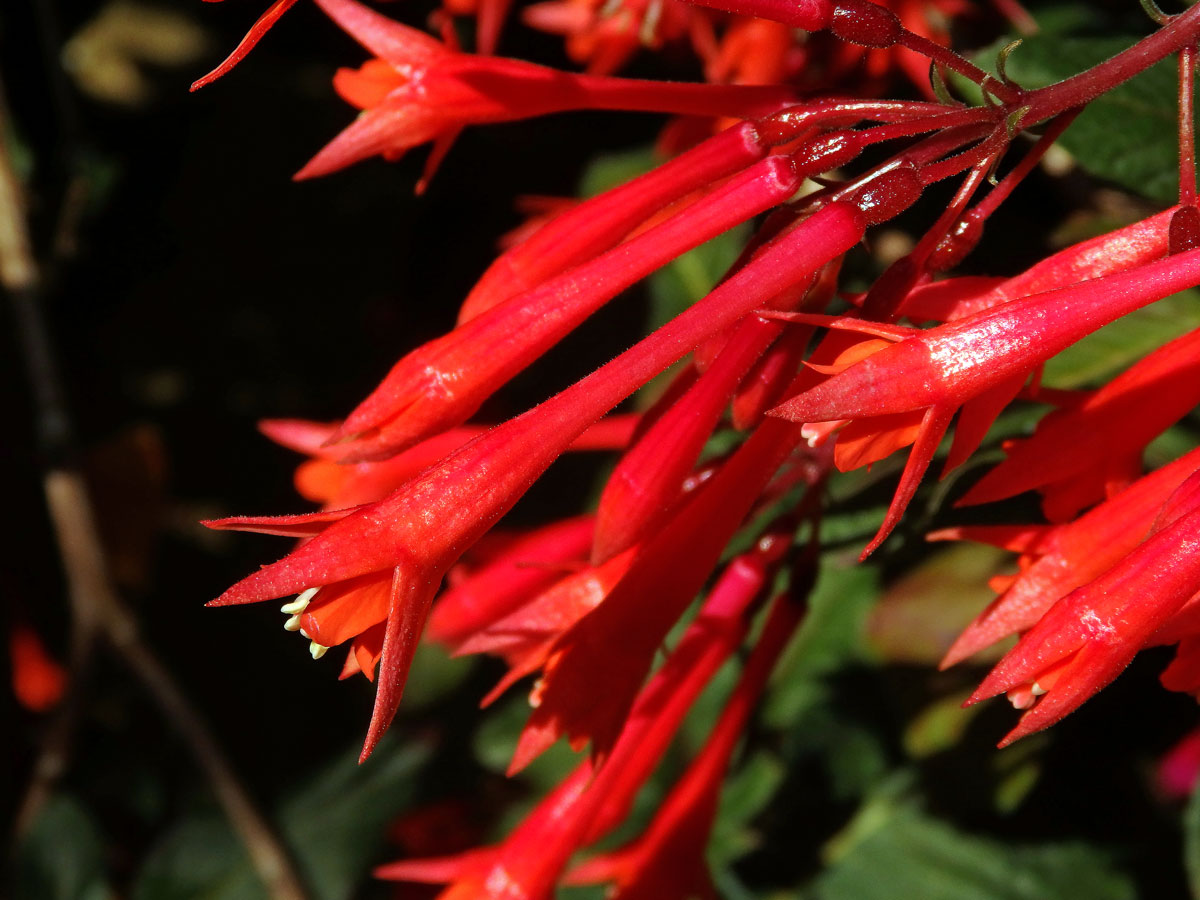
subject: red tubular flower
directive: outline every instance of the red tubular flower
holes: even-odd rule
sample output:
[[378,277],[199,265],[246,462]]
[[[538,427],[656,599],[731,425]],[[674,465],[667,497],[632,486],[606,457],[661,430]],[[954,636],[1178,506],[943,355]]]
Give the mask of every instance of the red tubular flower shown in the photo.
[[[961,460],[979,443],[995,415],[1039,364],[1098,328],[1138,308],[1200,283],[1200,252],[1190,251],[1131,270],[1004,303],[971,317],[922,332],[854,320],[784,313],[773,314],[778,318],[841,327],[899,341],[878,350],[776,408],[771,413],[795,422],[810,423],[876,418],[886,430],[898,427],[894,417],[922,413],[908,462],[882,527],[863,555],[875,549],[899,521],[957,408],[975,400],[976,407],[956,436],[950,462]],[[1073,460],[1078,441],[1069,439]],[[981,502],[977,487],[971,502]],[[1037,456],[1038,468],[1046,464],[1043,456]]]
[[620,849],[588,860],[568,874],[566,884],[583,884],[606,881],[615,881],[614,890],[607,895],[614,900],[687,900],[694,897],[716,897],[704,857],[717,807],[724,773],[768,677],[802,617],[803,605],[792,595],[777,597],[760,639],[746,663],[742,676],[704,747],[660,807],[645,833]]
[[340,431],[355,441],[341,450],[348,459],[377,458],[395,453],[423,437],[457,425],[476,412],[487,397],[540,356],[614,296],[675,257],[788,198],[800,183],[786,159],[772,158],[761,161],[677,215],[595,259],[489,309],[448,334],[417,349],[398,362],[377,389],[348,416]]
[[1146,444],[1200,403],[1200,328],[1160,347],[1076,406],[1051,413],[1040,422],[1032,438],[1009,443],[1005,449],[1009,457],[977,482],[958,503],[968,505],[993,501],[1037,488],[1044,492],[1043,509],[1052,522],[1072,517],[1079,509],[1121,489],[1142,471],[1141,455]]
[[[340,425],[294,420],[265,420],[259,423],[259,430],[278,444],[314,457],[298,466],[295,475],[295,486],[300,495],[331,510],[361,505],[381,499],[400,487],[407,480],[487,430],[485,426],[456,428],[433,436],[408,450],[384,460],[346,464],[335,462],[345,452],[331,443]],[[568,449],[574,451],[601,450],[619,450],[627,444],[637,424],[638,415],[619,415],[606,418],[587,429]]]
[[[592,554],[593,562],[602,562],[639,542],[658,529],[680,498],[683,481],[692,470],[721,413],[747,371],[784,328],[780,324],[753,317],[741,323],[718,356],[682,396],[676,399],[638,438],[613,471],[598,502],[596,534]],[[773,300],[772,308],[791,309],[802,299],[808,286],[802,285]]]
[[1138,545],[1153,524],[1169,495],[1200,466],[1200,450],[1195,450],[1134,483],[1071,523],[1057,526],[988,526],[951,528],[930,535],[928,539],[968,539],[991,543],[1023,553],[1019,575],[1001,580],[1006,583],[1003,592],[959,635],[940,665],[944,669],[1011,634],[1028,631],[1055,602],[1108,570]]
[[490,624],[499,620],[557,581],[575,565],[582,565],[586,559],[594,531],[594,517],[581,516],[544,526],[518,538],[496,558],[451,587],[439,598],[430,615],[428,633],[429,638],[450,646],[456,646]]
[[377,56],[357,71],[342,69],[333,84],[342,97],[364,112],[296,174],[297,179],[318,177],[378,154],[393,161],[412,148],[430,141],[437,141],[432,159],[435,165],[464,126],[473,124],[501,122],[570,110],[612,109],[710,116],[752,117],[772,113],[794,97],[790,89],[773,86],[731,86],[641,81],[568,73],[518,60],[456,52],[430,36],[382,16],[352,0],[317,0],[319,6],[358,42]]
[[[577,747],[591,739],[593,756],[603,760],[616,740],[631,704],[667,634],[705,583],[723,550],[769,480],[800,439],[799,427],[776,421],[765,422],[656,536],[647,539],[632,567],[602,604],[559,640],[546,664],[536,707],[518,745],[511,769],[515,773],[564,734]],[[729,565],[746,569],[744,577],[766,580],[787,548],[787,541],[769,540]]]
[[573,853],[581,846],[596,841],[625,819],[637,793],[658,763],[697,696],[745,637],[749,612],[759,592],[757,583],[728,583],[714,590],[674,651],[640,694],[608,764],[598,770],[586,760],[542,802],[502,844],[445,859],[400,861],[377,869],[375,875],[387,879],[451,884],[440,900],[483,898],[537,900],[552,897],[554,886]]
[[690,193],[702,189],[753,165],[768,152],[753,124],[744,121],[629,182],[587,200],[563,214],[496,259],[478,281],[462,305],[458,319],[460,326],[503,301],[540,285],[548,280],[609,250],[655,213]]
[[395,715],[408,669],[435,590],[449,567],[502,516],[578,435],[632,392],[703,341],[794,284],[806,282],[816,270],[860,241],[866,225],[862,212],[848,202],[831,203],[769,246],[751,263],[682,314],[586,378],[532,410],[486,433],[408,482],[390,497],[357,510],[295,517],[239,518],[210,523],[212,527],[314,535],[285,558],[236,583],[212,604],[223,605],[271,599],[375,573],[392,573],[379,685],[364,755],[370,752]]
[[1097,579],[1061,598],[995,667],[967,702],[974,703],[1005,691],[1018,709],[1027,709],[1016,728],[1006,735],[1000,746],[1047,727],[1068,714],[1115,678],[1162,624],[1200,590],[1200,504],[1193,485],[1187,482],[1176,493],[1183,492],[1188,502],[1172,511],[1179,517],[1160,523],[1160,529]]

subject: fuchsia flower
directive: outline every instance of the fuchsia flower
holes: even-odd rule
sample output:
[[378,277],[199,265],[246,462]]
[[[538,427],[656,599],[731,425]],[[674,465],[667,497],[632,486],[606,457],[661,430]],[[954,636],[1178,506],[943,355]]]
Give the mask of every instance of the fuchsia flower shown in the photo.
[[863,332],[893,343],[873,345],[870,354],[774,409],[772,413],[793,422],[812,423],[873,419],[891,430],[897,421],[886,417],[921,414],[912,436],[914,447],[884,523],[864,553],[872,552],[898,523],[956,410],[963,408],[948,465],[957,464],[978,446],[995,417],[1042,362],[1094,330],[1138,308],[1200,283],[1200,254],[1191,251],[1118,273],[1003,303],[962,320],[924,331],[843,318],[832,319],[804,314],[776,313],[774,317]]
[[433,140],[435,144],[426,178],[465,125],[505,121],[578,109],[618,109],[698,115],[758,116],[774,112],[793,97],[789,89],[772,86],[720,86],[626,80],[561,72],[528,62],[458,52],[430,36],[382,16],[351,0],[316,0],[323,10],[367,49],[378,55],[357,71],[340,69],[333,83],[342,97],[365,112],[297,173],[297,179],[321,176],[377,154],[393,161],[412,148]]
[[381,867],[375,874],[387,879],[451,884],[440,900],[456,898],[549,898],[575,850],[601,838],[626,819],[637,792],[654,770],[696,697],[744,638],[754,602],[760,597],[762,581],[731,570],[680,640],[678,646],[640,694],[606,765],[598,768],[586,760],[547,797],[502,844],[443,859],[402,861]]
[[[376,704],[364,752],[369,753],[391,721],[399,702],[407,672],[431,602],[443,576],[464,551],[483,536],[579,434],[637,388],[699,344],[796,283],[801,283],[860,239],[866,223],[857,206],[846,202],[832,203],[766,247],[756,259],[691,308],[589,376],[531,411],[487,432],[407,482],[388,498],[357,509],[290,517],[236,518],[209,523],[211,527],[264,531],[312,538],[280,561],[245,578],[212,603],[219,605],[253,602],[301,592],[312,603],[311,591],[334,590],[339,596],[353,579],[369,577],[371,615],[386,610]],[[374,642],[380,625],[371,626],[369,638]],[[368,616],[355,615],[354,625],[362,624]]]
[[1200,450],[1196,450],[1149,474],[1070,523],[1052,526],[971,526],[948,529],[929,535],[930,540],[965,539],[989,543],[1022,553],[1019,574],[993,580],[993,585],[1003,593],[966,628],[947,653],[941,667],[948,667],[1010,635],[1029,630],[1058,600],[1102,574],[1135,548],[1144,539],[1171,493],[1200,467]]
[[615,881],[611,896],[617,900],[667,900],[717,896],[704,857],[716,812],[723,776],[755,705],[780,654],[802,618],[803,606],[797,596],[783,595],[776,599],[760,640],[744,666],[742,676],[705,745],[658,810],[647,830],[632,842],[612,852],[593,857],[571,871],[566,878],[568,885]]
[[1019,723],[1001,742],[1001,746],[1050,725],[1072,711],[1115,678],[1165,623],[1200,590],[1200,476],[1193,474],[1167,500],[1150,536],[1097,578],[1058,600],[999,662],[967,702],[973,703],[1005,691],[1016,708],[1026,710]]

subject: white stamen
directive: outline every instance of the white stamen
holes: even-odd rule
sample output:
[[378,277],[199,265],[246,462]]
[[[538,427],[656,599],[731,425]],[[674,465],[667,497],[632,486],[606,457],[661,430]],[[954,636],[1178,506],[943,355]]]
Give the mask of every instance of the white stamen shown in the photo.
[[302,628],[298,628],[297,630],[302,637],[311,640],[311,636],[306,630]]
[[312,641],[309,648],[311,656],[315,660],[319,659],[324,656],[329,648],[314,641]]
[[1031,693],[1035,696],[1039,696],[1043,695],[1048,692],[1046,689],[1041,687],[1037,682],[1034,682],[1031,687]]
[[286,631],[293,632],[300,630],[300,617],[297,615],[291,615],[285,622],[283,627]]
[[292,601],[280,607],[281,612],[288,615],[295,615],[304,611],[320,588],[310,588],[301,593]]

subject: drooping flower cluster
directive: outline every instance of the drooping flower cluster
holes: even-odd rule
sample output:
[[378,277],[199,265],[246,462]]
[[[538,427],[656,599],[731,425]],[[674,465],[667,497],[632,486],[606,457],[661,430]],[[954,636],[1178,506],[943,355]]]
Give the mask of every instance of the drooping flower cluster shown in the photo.
[[[343,673],[375,680],[376,703],[363,754],[370,754],[396,713],[421,633],[461,654],[490,653],[509,668],[489,700],[532,675],[531,716],[515,750],[514,773],[563,736],[592,753],[503,843],[451,858],[396,862],[380,876],[451,884],[444,897],[548,897],[559,882],[613,881],[618,896],[679,897],[712,893],[702,858],[723,772],[776,660],[801,622],[820,544],[824,486],[833,473],[868,466],[912,445],[898,487],[866,556],[895,530],[952,427],[944,472],[968,462],[1015,400],[1049,404],[1054,409],[960,500],[966,506],[1040,490],[1047,523],[945,528],[932,537],[985,541],[1021,553],[1020,571],[950,650],[949,665],[1011,634],[1022,635],[971,699],[1003,693],[1025,714],[1006,742],[1055,722],[1104,686],[1145,646],[1178,644],[1165,685],[1200,695],[1200,450],[1146,473],[1145,446],[1200,402],[1200,331],[1177,337],[1094,391],[1064,392],[1040,386],[1042,364],[1099,328],[1200,282],[1200,217],[1190,176],[1190,118],[1181,115],[1181,204],[1168,211],[1065,249],[1010,278],[949,275],[982,237],[985,223],[1086,103],[1158,60],[1180,53],[1182,104],[1190,108],[1191,47],[1200,36],[1200,8],[1178,15],[1133,48],[1075,78],[1034,91],[986,73],[944,46],[946,35],[926,15],[965,13],[967,3],[851,0],[727,0],[533,4],[525,21],[569,36],[572,55],[592,71],[580,75],[461,49],[346,0],[316,3],[374,56],[359,69],[338,72],[335,89],[363,112],[296,176],[322,176],[376,154],[389,159],[432,142],[427,179],[463,127],[581,108],[651,111],[704,120],[659,168],[561,211],[498,256],[463,303],[455,329],[406,355],[341,423],[265,422],[268,436],[312,457],[297,473],[297,489],[322,510],[296,516],[223,518],[209,526],[301,538],[293,552],[230,587],[214,606],[285,598],[286,627],[309,638],[314,657],[347,644]],[[759,227],[717,288],[605,365],[522,415],[491,427],[469,424],[486,400],[624,290],[711,238],[762,216]],[[571,857],[617,827],[701,689],[752,632],[753,646],[713,733],[640,839],[569,870]],[[594,513],[509,535],[501,519],[559,456],[570,450],[621,451]],[[957,178],[952,199],[915,245],[845,307],[840,267],[873,227],[904,213],[935,183]],[[973,107],[949,99],[888,100],[828,94],[828,84],[852,69],[878,85],[893,64],[922,83],[930,62],[978,84],[987,102]],[[656,83],[610,76],[635,49],[686,36],[706,61],[713,84]],[[482,50],[494,49],[505,4],[447,10],[479,15]],[[670,385],[640,413],[616,414],[616,408],[666,371]],[[986,184],[1015,144],[1027,148],[1004,180]],[[680,621],[685,634],[656,670],[659,651]],[[1038,125],[1044,133],[1029,146],[1018,135]],[[282,0],[263,18],[268,26],[291,2]],[[1009,1],[995,6],[1025,22]]]

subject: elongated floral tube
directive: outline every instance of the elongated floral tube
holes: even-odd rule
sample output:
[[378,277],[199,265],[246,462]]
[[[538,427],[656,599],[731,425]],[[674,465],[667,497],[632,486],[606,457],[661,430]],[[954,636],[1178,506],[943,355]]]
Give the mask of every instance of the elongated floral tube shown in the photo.
[[1184,605],[1200,586],[1200,509],[1193,509],[1144,541],[1137,548],[1100,577],[1059,600],[998,664],[970,697],[969,704],[1028,684],[1036,701],[1002,742],[1001,746],[1046,727],[1070,713],[1115,678],[1163,622]]
[[[684,395],[673,403],[639,438],[614,469],[599,500],[592,557],[596,564],[639,542],[658,528],[679,497],[682,483],[695,464],[707,440],[740,380],[783,329],[782,324],[752,317],[741,323],[717,358]],[[802,293],[796,290],[790,298],[792,306],[801,299]]]
[[891,414],[932,407],[955,408],[993,385],[1028,371],[1093,331],[1137,309],[1200,283],[1200,251],[1190,251],[1128,271],[1014,300],[960,321],[915,333],[861,361],[771,411],[792,421],[815,422]]
[[487,397],[548,350],[614,296],[675,257],[792,196],[799,182],[787,160],[772,157],[752,166],[703,199],[659,225],[598,257],[498,306],[405,356],[389,373],[379,387],[348,416],[342,427],[343,435],[364,435],[343,453],[350,460],[378,458],[395,453],[423,437],[457,425],[473,414]]
[[744,121],[627,183],[589,199],[551,221],[526,240],[496,259],[476,284],[460,308],[458,324],[469,321],[504,300],[525,291],[613,247],[653,213],[693,191],[747,168],[765,156],[768,149],[760,140],[754,125]]
[[[343,509],[379,500],[396,490],[407,480],[488,429],[482,425],[451,429],[433,436],[396,455],[380,461],[343,464],[334,461],[345,453],[339,447],[328,444],[337,431],[338,425],[294,420],[266,420],[259,423],[259,430],[280,445],[314,457],[297,466],[294,479],[296,490],[302,497],[321,504],[328,510]],[[635,415],[615,415],[599,421],[582,434],[570,447],[571,451],[620,450],[627,445],[639,418]]]
[[[577,746],[591,739],[594,757],[602,759],[609,753],[656,653],[671,628],[703,586],[723,550],[779,466],[802,439],[799,426],[768,419],[641,550],[630,571],[599,606],[560,639],[544,671],[539,701],[519,742],[510,771],[517,771],[564,734]],[[765,571],[776,562],[767,553],[767,559],[744,561]]]
[[673,364],[702,341],[738,320],[791,285],[809,280],[820,267],[861,241],[867,221],[852,203],[836,202],[825,207],[792,231],[766,247],[757,259],[687,310],[584,379],[530,411],[488,432],[409,482],[390,497],[341,518],[285,558],[241,580],[212,603],[219,605],[266,600],[372,572],[395,568],[399,575],[389,613],[375,707],[363,755],[369,754],[395,715],[408,669],[435,590],[448,567],[507,511],[580,433],[652,377]]
[[385,17],[352,0],[317,0],[318,5],[359,43],[379,57],[395,73],[386,80],[375,65],[367,78],[344,69],[340,75],[339,92],[365,111],[295,175],[300,180],[324,175],[377,154],[395,160],[408,150],[429,141],[453,139],[465,125],[510,121],[570,110],[595,109],[654,112],[683,115],[753,117],[772,114],[796,98],[791,88],[776,86],[720,85],[649,81],[586,75],[556,70],[520,60],[456,52],[426,34]]
[[641,692],[607,766],[597,772],[590,761],[585,761],[539,804],[501,845],[442,860],[405,860],[378,868],[375,875],[389,880],[455,882],[443,897],[494,897],[488,886],[499,883],[524,897],[548,897],[572,854],[581,846],[599,839],[625,820],[639,789],[654,771],[696,698],[743,640],[749,623],[748,613],[758,594],[758,586],[732,577],[719,582],[669,658]]
[[616,900],[626,897],[670,897],[680,895],[701,897],[713,893],[705,853],[716,812],[724,774],[771,672],[803,617],[805,606],[796,598],[786,594],[775,599],[760,638],[746,662],[741,677],[704,746],[660,806],[645,832],[626,846],[590,859],[567,874],[567,884],[584,884],[602,881],[616,881],[615,890],[608,895]]

